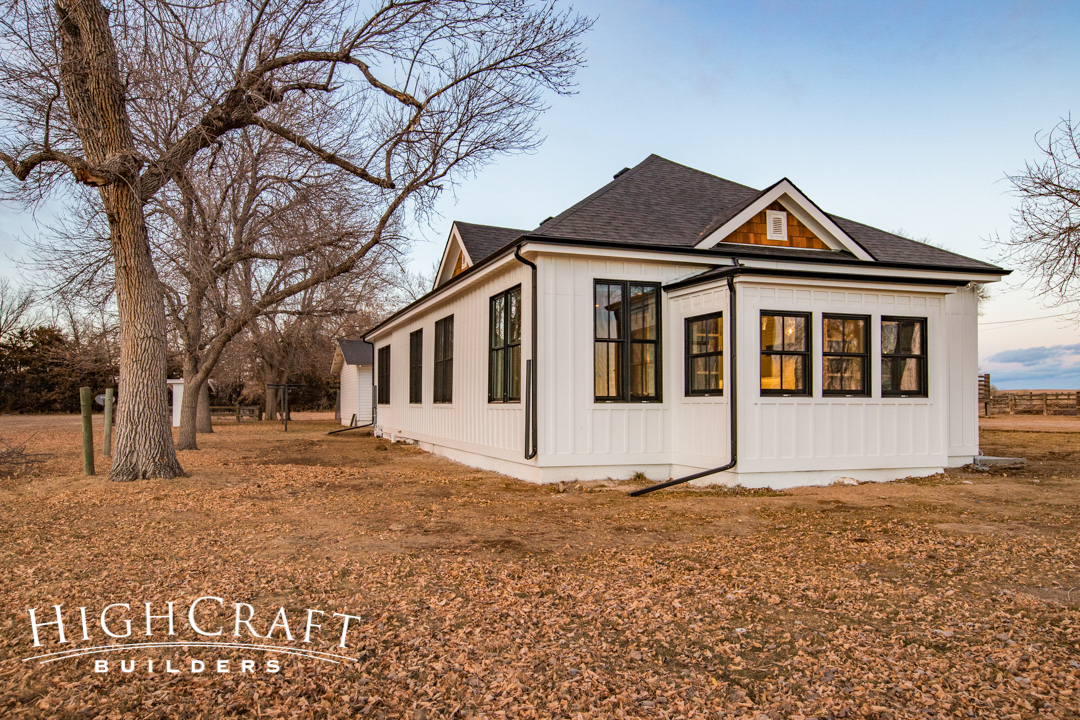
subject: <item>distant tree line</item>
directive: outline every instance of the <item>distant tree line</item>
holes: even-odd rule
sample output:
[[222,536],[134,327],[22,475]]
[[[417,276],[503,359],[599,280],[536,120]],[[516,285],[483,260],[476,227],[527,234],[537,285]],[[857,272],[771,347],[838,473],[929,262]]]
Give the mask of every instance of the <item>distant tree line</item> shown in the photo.
[[[268,419],[275,419],[276,396],[267,393],[266,384],[286,382],[305,386],[290,393],[290,407],[295,410],[332,411],[337,399],[337,378],[329,375],[338,337],[355,337],[426,286],[427,280],[401,271],[394,277],[380,276],[380,292],[367,294],[356,282],[338,288],[337,304],[321,302],[310,308],[297,303],[262,315],[229,344],[210,381],[209,405],[260,405]],[[19,288],[0,276],[0,414],[73,413],[80,411],[79,388],[89,386],[96,395],[108,387],[117,387],[119,371],[119,345],[115,314],[88,309],[91,304],[99,308],[100,299],[80,304],[65,296],[54,297]],[[170,337],[169,377],[183,377],[184,349],[182,341]],[[350,297],[362,300],[349,307],[344,301]]]

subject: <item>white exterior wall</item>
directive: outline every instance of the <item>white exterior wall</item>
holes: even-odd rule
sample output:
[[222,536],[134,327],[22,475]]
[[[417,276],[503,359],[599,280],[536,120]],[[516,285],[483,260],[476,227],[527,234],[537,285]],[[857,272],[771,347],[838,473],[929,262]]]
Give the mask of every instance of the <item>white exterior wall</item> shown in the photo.
[[[474,466],[539,481],[534,462],[524,460],[524,403],[488,403],[488,343],[489,301],[491,296],[520,284],[522,289],[522,391],[524,395],[524,363],[528,358],[531,327],[531,274],[526,266],[511,258],[509,262],[466,287],[450,293],[438,303],[387,333],[372,337],[377,365],[379,349],[391,343],[391,388],[389,405],[378,405],[376,432],[388,437],[416,440],[424,448]],[[453,403],[433,404],[434,366],[434,326],[437,321],[452,314],[454,319]],[[409,404],[409,335],[418,328],[423,328],[423,403]]]
[[[883,480],[936,473],[948,464],[949,389],[952,339],[946,323],[946,293],[899,290],[878,285],[835,284],[830,286],[737,280],[739,303],[739,440],[737,480],[747,486],[782,486],[825,483],[842,476],[865,480]],[[773,311],[811,312],[811,395],[806,397],[763,396],[760,392],[760,312]],[[822,313],[870,315],[870,397],[823,396],[822,389]],[[927,325],[928,398],[881,397],[881,316],[926,317]]]
[[945,319],[949,344],[947,389],[949,406],[948,427],[949,449],[949,466],[961,466],[970,462],[979,452],[978,385],[978,309],[977,290],[973,287],[960,289],[956,294],[945,296]]
[[594,401],[593,339],[594,335],[594,280],[601,279],[666,283],[701,271],[702,267],[686,264],[623,260],[618,258],[544,255],[538,258],[540,304],[538,355],[539,459],[545,481],[615,478],[623,480],[639,470],[654,479],[669,479],[672,469],[674,408],[683,403],[681,362],[671,351],[676,337],[681,344],[683,321],[672,318],[669,304],[661,291],[663,402],[654,403],[611,403]]
[[340,373],[341,424],[346,426],[350,424],[353,414],[356,415],[358,425],[370,424],[372,419],[371,365],[353,365],[343,364]]
[[[539,297],[538,364],[539,455],[535,460],[523,459],[524,405],[487,403],[488,298],[519,283],[522,287],[522,379],[530,348],[530,269],[510,258],[373,338],[376,349],[392,345],[391,404],[378,406],[377,433],[419,441],[421,447],[470,465],[540,482],[629,477],[639,471],[656,481],[726,464],[730,460],[731,320],[725,281],[661,293],[662,401],[654,403],[594,402],[593,335],[593,283],[600,279],[669,283],[702,271],[698,264],[549,253],[537,256]],[[860,281],[756,279],[745,275],[735,279],[738,290],[738,462],[735,469],[694,482],[780,487],[831,482],[840,476],[879,481],[933,473],[951,464],[967,463],[977,451],[977,317],[974,291]],[[811,396],[786,398],[760,395],[760,314],[763,310],[811,312]],[[822,395],[822,313],[870,315],[870,397],[835,397]],[[881,396],[880,322],[882,314],[927,318],[928,398],[885,398]],[[724,313],[724,396],[684,397],[684,319],[714,312]],[[434,322],[452,313],[455,317],[453,404],[433,405]],[[408,404],[409,333],[423,327],[423,404]]]

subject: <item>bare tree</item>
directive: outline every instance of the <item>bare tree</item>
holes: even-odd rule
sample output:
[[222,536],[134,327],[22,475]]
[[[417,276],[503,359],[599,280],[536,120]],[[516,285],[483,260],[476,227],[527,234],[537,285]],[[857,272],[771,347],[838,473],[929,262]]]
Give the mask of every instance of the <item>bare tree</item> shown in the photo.
[[19,288],[13,285],[7,277],[0,277],[0,341],[4,340],[13,332],[23,326],[29,320],[35,305],[35,298],[32,290],[25,288]]
[[[344,0],[222,0],[201,5],[152,0],[107,7],[99,0],[14,0],[0,20],[4,35],[0,66],[0,109],[4,122],[0,159],[25,187],[8,193],[32,203],[56,186],[62,174],[70,171],[77,182],[98,189],[98,202],[108,221],[120,332],[120,400],[111,480],[182,475],[172,442],[163,387],[166,376],[166,325],[162,287],[152,257],[145,206],[166,185],[184,175],[193,160],[243,127],[259,127],[363,181],[380,211],[366,238],[338,263],[264,301],[266,308],[293,293],[347,271],[381,241],[386,227],[410,205],[422,211],[445,184],[476,170],[496,155],[535,147],[535,129],[546,91],[567,92],[583,56],[578,40],[591,21],[548,5],[534,7],[525,0],[385,0],[365,16]],[[292,114],[277,112],[287,102],[307,107],[307,117],[322,120],[306,135],[287,124]],[[159,153],[139,142],[133,123],[151,118],[162,128]]]
[[1077,299],[1077,285],[1080,280],[1080,124],[1066,117],[1048,133],[1036,139],[1040,153],[1037,159],[1026,163],[1023,171],[1007,176],[1020,203],[1013,214],[1014,228],[1006,241],[998,240],[1005,257],[1035,279],[1040,293],[1055,305],[1074,303]]

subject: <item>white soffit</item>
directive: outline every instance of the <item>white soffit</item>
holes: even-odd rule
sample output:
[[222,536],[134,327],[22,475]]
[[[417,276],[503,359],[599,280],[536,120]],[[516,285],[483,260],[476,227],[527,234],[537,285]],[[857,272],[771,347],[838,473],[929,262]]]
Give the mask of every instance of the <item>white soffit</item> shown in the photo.
[[464,267],[469,267],[473,264],[455,223],[452,227],[450,235],[446,244],[435,280],[435,288],[453,276],[453,271],[458,254],[462,255]]
[[788,180],[784,179],[735,216],[696,245],[700,249],[712,248],[773,203],[777,201],[832,249],[849,251],[858,258],[865,261],[875,261],[868,253],[830,218],[822,212]]

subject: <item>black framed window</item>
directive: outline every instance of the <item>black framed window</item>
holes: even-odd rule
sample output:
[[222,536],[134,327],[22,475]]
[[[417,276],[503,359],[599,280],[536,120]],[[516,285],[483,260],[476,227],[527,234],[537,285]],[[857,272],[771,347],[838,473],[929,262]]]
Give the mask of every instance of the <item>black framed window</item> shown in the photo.
[[927,367],[926,318],[882,317],[881,334],[882,369],[882,396],[904,396],[927,397]]
[[453,387],[453,352],[454,330],[454,315],[439,320],[435,323],[434,370],[434,380],[433,403],[451,403]]
[[766,311],[761,313],[761,325],[760,392],[764,395],[810,395],[809,373],[810,365],[810,315],[806,313],[783,313]]
[[422,403],[422,364],[423,342],[423,328],[410,333],[409,389],[409,403],[414,404]]
[[685,392],[686,396],[705,395],[723,395],[723,328],[722,313],[687,318],[685,322]]
[[390,403],[390,368],[391,348],[389,344],[378,349],[377,358],[378,366],[377,399],[377,403],[385,405]]
[[836,395],[867,395],[869,387],[869,318],[864,316],[836,315],[823,315],[823,341],[822,352],[823,394]]
[[596,401],[654,402],[661,400],[660,373],[660,284],[625,281],[596,280],[594,284],[594,393]]
[[521,286],[519,285],[490,298],[489,341],[489,402],[508,402],[520,400],[521,332]]

